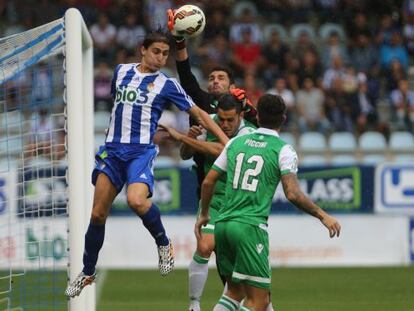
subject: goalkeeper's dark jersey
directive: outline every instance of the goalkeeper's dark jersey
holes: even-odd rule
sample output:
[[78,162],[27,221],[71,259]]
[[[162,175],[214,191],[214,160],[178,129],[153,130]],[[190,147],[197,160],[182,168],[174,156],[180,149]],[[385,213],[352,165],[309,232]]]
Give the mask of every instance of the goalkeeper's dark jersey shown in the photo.
[[[180,83],[188,95],[190,95],[196,105],[209,114],[213,114],[217,112],[217,103],[218,105],[217,97],[214,95],[202,90],[197,80],[191,71],[191,68],[189,58],[185,60],[176,62],[177,71],[179,76]],[[196,164],[196,170],[198,182],[198,195],[200,195],[200,190],[201,184],[205,176],[204,169],[204,155],[196,153],[193,158]],[[245,113],[245,119],[254,124],[256,124],[256,113],[255,109]],[[194,125],[195,121],[190,117],[190,126]]]

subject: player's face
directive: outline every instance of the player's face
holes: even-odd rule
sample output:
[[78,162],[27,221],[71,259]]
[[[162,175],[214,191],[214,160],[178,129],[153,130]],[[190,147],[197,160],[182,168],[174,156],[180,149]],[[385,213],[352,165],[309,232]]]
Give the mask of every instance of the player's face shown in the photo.
[[155,72],[159,70],[165,66],[169,53],[170,48],[169,45],[163,42],[154,42],[146,49],[145,47],[141,47],[142,58],[141,63],[141,70],[144,72]]
[[224,71],[215,71],[211,72],[208,78],[208,92],[213,94],[215,95],[219,95],[224,94],[229,92],[230,84],[231,86],[230,81],[228,76],[226,72]]
[[217,113],[218,123],[219,126],[228,137],[233,137],[240,125],[240,123],[242,119],[242,113],[238,114],[236,110],[237,109],[233,109],[225,111],[221,109],[218,109]]

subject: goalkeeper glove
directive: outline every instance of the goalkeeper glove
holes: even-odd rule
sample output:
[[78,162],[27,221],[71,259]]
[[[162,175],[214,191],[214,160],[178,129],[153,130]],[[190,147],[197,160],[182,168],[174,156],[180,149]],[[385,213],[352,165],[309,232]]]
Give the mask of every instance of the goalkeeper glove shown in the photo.
[[243,89],[238,88],[234,88],[230,90],[230,93],[235,97],[242,103],[244,112],[245,111],[251,111],[249,110],[253,107],[254,108],[252,103],[251,102],[246,96],[246,91]]
[[173,37],[175,41],[175,43],[177,50],[180,50],[185,48],[186,46],[185,38],[182,36],[176,36],[173,34],[174,24],[174,20],[175,10],[169,9],[167,11],[167,15],[168,19],[167,26]]
[[234,88],[230,90],[230,93],[239,100],[242,104],[243,111],[245,112],[245,119],[255,124],[257,124],[256,116],[257,114],[257,110],[250,100],[246,97],[246,93],[244,89]]

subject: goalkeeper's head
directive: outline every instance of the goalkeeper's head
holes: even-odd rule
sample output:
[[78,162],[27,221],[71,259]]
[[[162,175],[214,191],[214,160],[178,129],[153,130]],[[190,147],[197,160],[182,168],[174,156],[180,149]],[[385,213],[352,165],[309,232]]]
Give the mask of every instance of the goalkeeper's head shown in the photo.
[[167,61],[169,55],[170,47],[170,40],[166,33],[159,29],[159,30],[148,33],[145,37],[142,43],[140,50],[142,56],[141,61],[140,67],[140,71],[144,73],[150,73],[155,72],[159,70],[164,67]]
[[233,75],[230,69],[224,67],[218,66],[214,67],[208,77],[208,83],[207,88],[208,92],[217,96],[217,97],[223,94],[229,93],[230,88],[234,87],[234,83],[235,83]]

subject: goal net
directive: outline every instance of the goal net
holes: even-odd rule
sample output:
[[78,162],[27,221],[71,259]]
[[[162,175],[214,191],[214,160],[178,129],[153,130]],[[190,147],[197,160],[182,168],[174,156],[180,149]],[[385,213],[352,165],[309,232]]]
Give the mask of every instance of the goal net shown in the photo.
[[70,8],[63,18],[19,34],[0,39],[0,310],[94,310],[93,288],[82,297],[69,302],[63,294],[69,277],[73,278],[81,269],[83,238],[92,195],[87,174],[90,173],[93,159],[93,133],[92,62],[92,46],[90,38],[79,12]]

